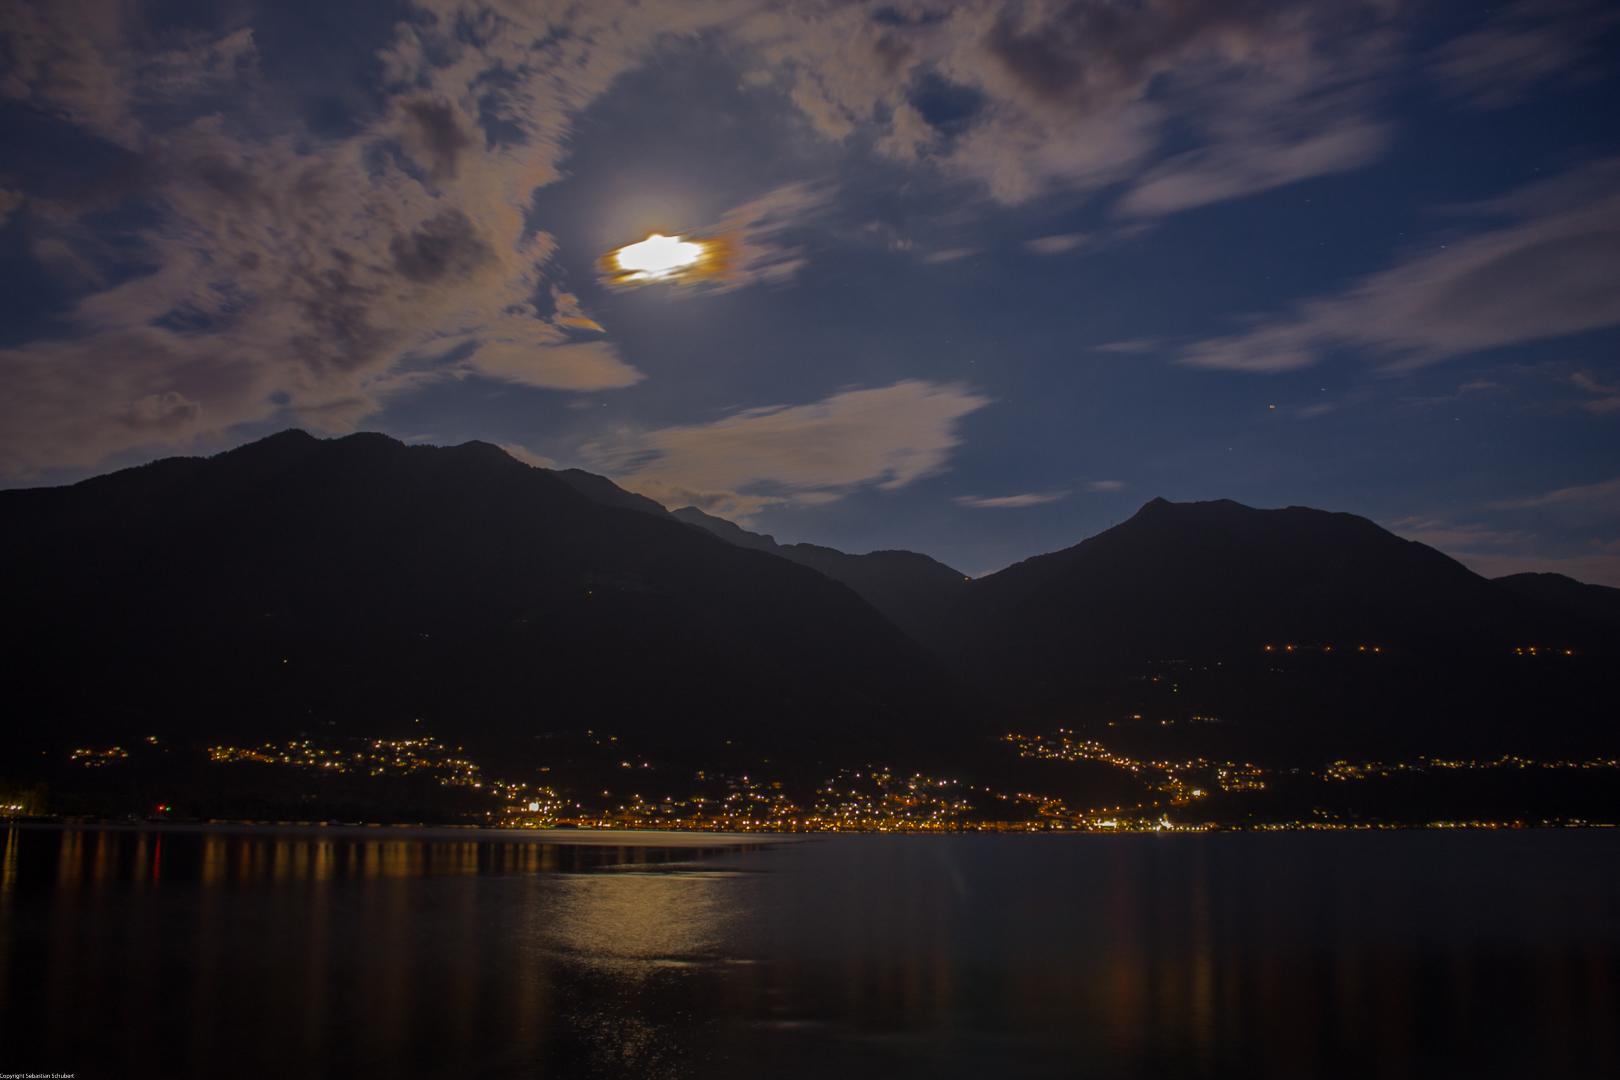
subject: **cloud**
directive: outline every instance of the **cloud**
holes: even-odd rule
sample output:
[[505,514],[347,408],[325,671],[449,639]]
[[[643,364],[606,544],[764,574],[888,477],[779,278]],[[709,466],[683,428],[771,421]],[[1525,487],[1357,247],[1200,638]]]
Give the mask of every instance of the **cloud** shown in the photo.
[[1496,528],[1475,523],[1458,524],[1436,519],[1412,517],[1390,523],[1389,528],[1400,536],[1441,550],[1480,575],[1491,578],[1526,572],[1545,572],[1560,573],[1580,581],[1620,585],[1620,555],[1600,550],[1548,555],[1541,550],[1542,540],[1536,533],[1521,530]]
[[972,247],[959,247],[938,250],[921,255],[922,262],[934,265],[957,261],[970,257],[979,253],[979,249]]
[[1417,407],[1450,406],[1461,400],[1478,395],[1489,395],[1507,390],[1505,385],[1497,381],[1485,379],[1476,379],[1463,382],[1453,391],[1428,395],[1406,396],[1400,398],[1399,403],[1404,406]]
[[720,292],[756,283],[784,281],[796,274],[806,261],[802,250],[787,239],[793,229],[804,227],[807,217],[826,206],[830,192],[826,186],[797,183],[779,187],[765,195],[727,211],[707,233],[720,238],[730,246],[729,263],[719,283]]
[[558,468],[558,463],[550,458],[536,453],[521,444],[508,442],[496,444],[510,456],[520,462],[537,468],[554,469]]
[[0,188],[0,227],[4,226],[9,220],[12,214],[23,206],[26,200],[20,192]]
[[1085,233],[1068,233],[1043,236],[1027,241],[1024,245],[1027,250],[1037,255],[1054,255],[1066,253],[1085,246],[1092,239]]
[[[1502,523],[1460,522],[1435,517],[1413,516],[1388,523],[1388,528],[1402,537],[1438,548],[1486,578],[1525,572],[1551,572],[1594,583],[1620,585],[1620,540],[1613,539],[1612,522],[1620,511],[1620,478],[1608,481],[1553,490],[1536,495],[1486,504],[1478,509]],[[1548,534],[1536,530],[1555,514],[1560,527]],[[1588,534],[1584,540],[1571,538],[1569,526],[1577,525]]]
[[622,360],[611,342],[599,341],[539,345],[522,339],[510,340],[485,335],[474,353],[464,364],[465,369],[485,376],[531,387],[585,392],[628,387],[642,380],[643,374]]
[[[1013,509],[1052,503],[1071,497],[1072,491],[1066,489],[1043,492],[1034,492],[988,497],[963,495],[952,500],[959,505],[981,509]],[[1080,489],[1093,493],[1107,493],[1125,490],[1128,486],[1125,482],[1117,480],[1097,480],[1084,483]]]
[[[1392,532],[1443,551],[1480,575],[1492,578],[1525,572],[1558,573],[1584,582],[1620,586],[1620,549],[1612,542],[1591,540],[1583,548],[1566,549],[1560,553],[1547,553],[1543,538],[1531,531],[1497,528],[1475,523],[1453,523],[1438,519],[1411,517],[1388,524]],[[1536,506],[1534,500],[1496,505],[1517,508]]]
[[[1209,5],[1159,0],[1130,5],[1069,0],[1030,0],[1024,3],[967,2],[924,9],[889,5],[783,6],[746,18],[736,33],[753,46],[768,80],[780,80],[815,131],[835,141],[866,133],[880,152],[976,183],[998,201],[1017,204],[1051,191],[1093,192],[1140,176],[1165,144],[1193,142],[1188,154],[1148,178],[1146,188],[1127,203],[1132,215],[1163,213],[1356,166],[1382,150],[1381,126],[1368,115],[1375,82],[1392,55],[1389,4],[1356,0],[1329,0],[1313,5],[1279,5],[1249,0]],[[965,104],[943,115],[916,96],[920,86],[940,87]]]
[[1521,101],[1537,84],[1595,73],[1589,61],[1609,33],[1620,23],[1620,15],[1608,4],[1586,0],[1522,0],[1493,15],[1484,26],[1449,41],[1438,50],[1430,71],[1446,92],[1478,109],[1502,109]]
[[[1245,333],[1196,343],[1183,349],[1179,362],[1197,367],[1265,373],[1288,371],[1314,365],[1331,349],[1358,348],[1395,369],[1430,364],[1466,353],[1620,324],[1620,292],[1608,284],[1620,278],[1620,195],[1599,180],[1620,175],[1620,162],[1609,159],[1551,184],[1535,185],[1496,202],[1466,209],[1478,215],[1509,216],[1509,221],[1439,245],[1364,279],[1341,293],[1304,302],[1291,314],[1265,318]],[[1581,195],[1572,205],[1553,195]]]
[[0,76],[0,97],[27,105],[82,127],[115,144],[128,145],[133,128],[130,112],[139,91],[137,82],[138,56],[122,47],[130,16],[125,5],[105,0],[62,0],[37,3],[18,2],[0,5],[0,39],[5,45],[7,68]]
[[1139,355],[1149,353],[1161,348],[1163,343],[1157,339],[1143,338],[1114,341],[1093,346],[1090,351],[1122,355]]
[[1476,524],[1454,524],[1441,519],[1412,516],[1388,523],[1391,531],[1404,538],[1449,552],[1463,551],[1476,552],[1480,549],[1521,548],[1534,540],[1534,535],[1523,531],[1498,529]]
[[1298,127],[1176,155],[1146,172],[1119,203],[1119,210],[1128,216],[1159,216],[1233,198],[1250,195],[1309,178],[1348,171],[1369,163],[1381,154],[1388,140],[1385,125],[1362,120],[1347,120],[1323,132],[1304,120]]
[[1577,508],[1607,512],[1620,511],[1620,476],[1610,480],[1589,484],[1565,487],[1530,496],[1500,501],[1490,504],[1495,509]]
[[1596,553],[1553,556],[1531,554],[1459,552],[1453,556],[1476,573],[1492,578],[1521,573],[1557,573],[1585,583],[1620,587],[1620,555]]
[[[185,442],[280,414],[327,431],[351,427],[393,395],[442,378],[486,377],[564,391],[601,391],[632,385],[642,376],[605,341],[579,342],[578,335],[603,329],[571,295],[565,304],[547,275],[556,242],[527,221],[535,188],[558,178],[572,119],[670,32],[714,21],[725,7],[695,2],[656,20],[625,20],[608,4],[559,16],[526,5],[420,2],[381,52],[385,80],[378,109],[350,135],[320,136],[264,106],[277,96],[264,80],[252,34],[231,25],[215,35],[156,33],[133,5],[63,1],[3,5],[0,23],[11,65],[0,81],[0,95],[55,115],[126,149],[125,192],[158,212],[116,238],[153,272],[113,275],[104,252],[79,238],[77,218],[99,204],[29,192],[30,204],[48,224],[35,253],[81,295],[63,319],[65,335],[0,351],[0,470],[19,477],[50,467],[94,465],[112,453]],[[761,279],[784,274],[782,263],[752,250],[746,272]],[[740,219],[744,232],[768,230],[771,206]],[[485,121],[504,123],[508,139],[486,140]]]
[[1582,403],[1581,407],[1587,411],[1597,414],[1606,414],[1620,411],[1620,385],[1601,382],[1583,371],[1570,376],[1570,382],[1578,388],[1595,397]]
[[952,500],[959,505],[981,509],[1002,509],[1021,508],[1055,502],[1068,497],[1070,493],[1065,490],[1059,491],[1032,493],[1025,493],[994,497],[958,496]]
[[746,516],[765,506],[787,503],[810,505],[836,500],[864,487],[893,491],[944,470],[959,440],[959,419],[989,404],[990,399],[962,385],[908,379],[882,388],[843,390],[815,403],[749,408],[705,424],[673,426],[596,441],[582,448],[584,459],[628,487],[672,506],[684,502]]
[[606,333],[605,328],[585,312],[577,296],[560,288],[555,287],[551,290],[554,309],[553,321],[556,325],[577,331],[596,333]]
[[781,284],[790,280],[809,262],[802,239],[831,200],[835,188],[831,184],[798,182],[782,185],[729,210],[711,224],[678,231],[678,242],[696,253],[695,258],[671,272],[653,275],[626,272],[618,262],[623,244],[598,258],[598,276],[606,285],[622,288],[657,286],[698,295],[716,295],[758,284]]
[[[829,203],[833,189],[828,184],[788,183],[725,212],[713,223],[690,230],[685,235],[706,245],[705,254],[691,270],[652,281],[670,286],[683,286],[702,294],[724,293],[752,285],[788,282],[808,262],[805,251],[796,238]],[[604,272],[604,278],[614,284],[639,287],[643,282]]]
[[[121,161],[72,192],[24,189],[38,260],[78,296],[55,339],[21,344],[0,354],[0,466],[13,476],[211,435],[276,417],[339,431],[432,380],[476,376],[572,393],[632,386],[642,375],[607,341],[578,340],[607,330],[560,281],[555,238],[532,218],[535,190],[562,177],[577,117],[669,42],[700,41],[740,66],[749,87],[778,87],[818,137],[871,147],[896,162],[970,184],[1005,204],[1056,191],[1094,195],[1120,190],[1119,214],[1142,219],[1354,167],[1382,150],[1377,81],[1397,50],[1399,22],[1386,0],[1324,0],[1321,4],[1104,2],[765,4],[744,0],[549,5],[507,0],[404,0],[401,17],[356,65],[380,74],[339,135],[305,122],[239,7],[230,4],[205,34],[121,0],[21,0],[0,6],[0,98],[48,114],[120,149]],[[709,226],[728,241],[731,269],[709,291],[788,281],[805,267],[811,245],[804,233],[834,194],[830,187],[790,183],[734,208]],[[85,216],[129,201],[151,210],[112,237]],[[1569,288],[1556,312],[1599,303]],[[920,89],[938,86],[957,104],[942,112]],[[1322,334],[1268,352],[1295,358]],[[131,262],[157,269],[129,277]]]

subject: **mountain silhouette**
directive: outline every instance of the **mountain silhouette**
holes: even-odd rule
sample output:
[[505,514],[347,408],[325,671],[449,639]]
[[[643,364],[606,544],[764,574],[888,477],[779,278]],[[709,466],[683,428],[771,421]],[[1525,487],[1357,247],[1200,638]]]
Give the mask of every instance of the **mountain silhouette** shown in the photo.
[[1298,507],[1263,511],[1225,500],[1182,504],[1154,498],[1128,520],[1071,548],[1026,560],[972,583],[956,612],[954,652],[997,685],[1050,693],[1126,662],[1254,657],[1271,644],[1276,650],[1373,649],[1412,656],[1505,656],[1516,645],[1535,642],[1591,645],[1599,637],[1588,618],[1563,616],[1544,602],[1487,580],[1431,547],[1396,536],[1363,517]]
[[[1398,731],[1517,731],[1527,715],[1560,715],[1585,732],[1611,693],[1603,663],[1548,666],[1539,658],[1613,650],[1615,592],[1541,574],[1489,582],[1442,554],[1353,515],[1300,508],[1261,511],[1232,502],[1148,503],[1132,519],[1078,544],[973,581],[927,556],[893,550],[854,555],[811,544],[784,544],[689,507],[673,512],[587,472],[529,467],[490,443],[413,447],[374,433],[324,440],[291,430],[210,458],[171,458],[62,487],[0,492],[6,649],[14,706],[39,729],[121,737],[150,732],[218,737],[307,730],[365,734],[421,728],[461,739],[591,731],[632,734],[646,747],[712,748],[731,740],[805,753],[859,746],[943,747],[959,734],[1003,730],[1010,717],[1044,724],[1092,713],[1248,716],[1250,745],[1308,744],[1313,752],[1375,722]],[[1337,662],[1364,650],[1385,659],[1377,669]],[[1538,645],[1536,667],[1512,667],[1523,645]]]
[[1584,583],[1557,573],[1521,573],[1493,579],[1498,585],[1544,606],[1593,623],[1620,628],[1620,589]]
[[941,622],[960,600],[968,579],[960,572],[928,556],[906,550],[882,550],[853,555],[830,547],[805,543],[779,544],[771,536],[749,532],[730,522],[689,506],[672,512],[672,516],[737,545],[766,552],[813,569],[849,587],[918,642],[934,643]]
[[571,468],[555,474],[592,501],[670,518],[704,531],[738,547],[764,552],[812,569],[850,588],[919,643],[936,644],[940,625],[961,597],[967,578],[958,571],[926,555],[902,550],[883,550],[854,555],[833,548],[807,543],[780,544],[770,535],[749,531],[734,523],[690,506],[669,511],[656,501],[622,489],[608,478]]
[[325,441],[292,430],[208,459],[172,458],[65,487],[1,492],[9,670],[23,714],[58,718],[87,731],[247,731],[332,726],[352,731],[393,730],[421,719],[433,732],[599,730],[691,741],[746,734],[764,745],[845,731],[898,732],[917,714],[937,724],[947,703],[937,675],[919,649],[848,588],[800,565],[728,544],[678,521],[584,497],[568,479],[518,462],[493,445],[411,446],[372,433]]

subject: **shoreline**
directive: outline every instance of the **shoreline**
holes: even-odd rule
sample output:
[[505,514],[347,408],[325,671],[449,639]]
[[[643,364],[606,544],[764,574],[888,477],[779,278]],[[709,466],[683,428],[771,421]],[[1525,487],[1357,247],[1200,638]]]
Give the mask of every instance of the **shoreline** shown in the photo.
[[780,843],[834,836],[1039,836],[1210,835],[1214,834],[1348,832],[1510,832],[1620,829],[1620,824],[1605,822],[1503,822],[1211,824],[1164,827],[1096,827],[870,828],[772,830],[598,825],[524,828],[506,828],[473,824],[267,821],[150,821],[18,819],[6,821],[6,827],[34,830],[255,834],[318,833],[328,836],[359,839],[374,838],[384,834],[409,834],[417,838],[476,839],[572,844],[615,842],[631,846],[703,846],[718,843]]

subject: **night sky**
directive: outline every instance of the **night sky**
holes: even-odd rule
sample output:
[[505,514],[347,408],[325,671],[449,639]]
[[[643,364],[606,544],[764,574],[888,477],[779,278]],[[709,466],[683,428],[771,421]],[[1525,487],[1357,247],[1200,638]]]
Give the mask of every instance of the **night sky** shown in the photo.
[[[304,0],[12,0],[0,5],[0,484],[56,484],[163,456],[216,452],[292,425],[327,435],[374,429],[414,442],[494,441],[531,463],[588,468],[674,507],[692,504],[789,541],[922,550],[974,575],[1071,543],[1126,518],[1151,497],[1308,505],[1363,514],[1494,575],[1533,568],[1620,586],[1620,7],[1601,0],[1511,4],[1364,2],[789,3]],[[723,244],[719,270],[624,286],[604,274],[604,255],[656,232]]]

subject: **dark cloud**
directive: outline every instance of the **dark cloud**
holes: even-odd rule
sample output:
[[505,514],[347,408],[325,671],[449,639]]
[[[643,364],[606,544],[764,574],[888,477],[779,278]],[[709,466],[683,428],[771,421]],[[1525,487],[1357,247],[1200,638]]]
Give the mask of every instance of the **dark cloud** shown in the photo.
[[193,159],[187,166],[193,176],[233,203],[243,204],[259,195],[259,188],[253,176],[247,171],[222,156],[206,155]]
[[416,101],[405,104],[404,110],[414,123],[419,144],[426,152],[433,175],[439,179],[454,179],[457,175],[461,155],[474,145],[473,140],[461,129],[454,111],[446,104]]
[[119,419],[127,426],[148,433],[165,434],[174,430],[183,430],[196,420],[201,410],[201,404],[173,390],[145,396],[129,404],[119,415]]
[[1077,0],[1031,20],[1022,8],[1014,7],[997,18],[985,42],[988,51],[1020,86],[1042,101],[1088,111],[1138,91],[1147,79],[1179,62],[1194,48],[1232,50],[1236,43],[1258,44],[1268,24],[1278,18],[1279,8],[1273,4],[1240,0],[1153,0],[1140,4],[1125,5],[1099,0]]
[[1482,27],[1452,40],[1440,48],[1431,70],[1446,91],[1480,109],[1503,108],[1521,102],[1538,83],[1568,81],[1591,75],[1592,59],[1604,51],[1604,43],[1620,26],[1620,11],[1602,0],[1521,0],[1492,15]]
[[394,264],[401,274],[413,282],[430,283],[449,275],[466,276],[493,259],[492,251],[470,220],[458,209],[448,209],[439,213],[408,235],[395,237],[390,246]]

